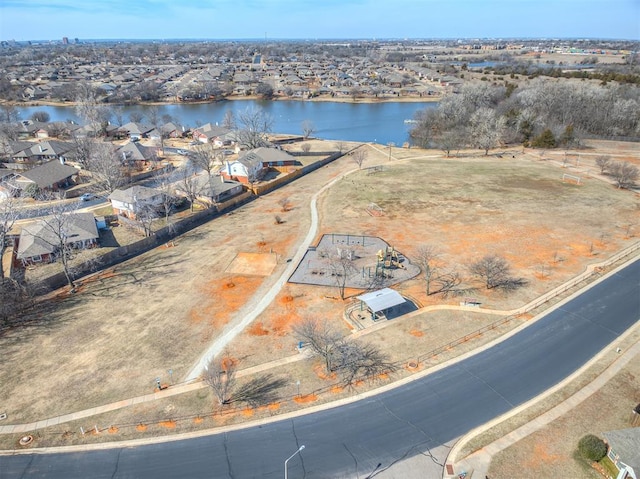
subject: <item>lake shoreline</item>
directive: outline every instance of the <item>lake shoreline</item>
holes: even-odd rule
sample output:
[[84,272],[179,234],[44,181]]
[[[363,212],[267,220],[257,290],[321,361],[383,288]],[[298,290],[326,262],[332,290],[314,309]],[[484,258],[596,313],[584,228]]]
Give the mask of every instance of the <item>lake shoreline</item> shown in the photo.
[[[308,99],[285,98],[277,97],[270,99],[265,99],[258,96],[251,95],[247,96],[230,96],[220,100],[213,100],[186,102],[174,101],[139,102],[127,103],[99,103],[99,105],[119,107],[124,106],[128,107],[143,106],[195,105],[202,105],[222,103],[229,101],[254,101],[277,102],[306,102],[313,103],[317,102],[359,104],[396,103],[435,103],[442,100],[443,96],[415,97],[405,97],[361,98],[355,99],[348,97],[319,97]],[[36,107],[40,106],[61,107],[76,107],[78,102],[66,101],[42,100],[33,100],[24,102],[19,101],[3,102],[3,104],[12,105],[16,107]]]

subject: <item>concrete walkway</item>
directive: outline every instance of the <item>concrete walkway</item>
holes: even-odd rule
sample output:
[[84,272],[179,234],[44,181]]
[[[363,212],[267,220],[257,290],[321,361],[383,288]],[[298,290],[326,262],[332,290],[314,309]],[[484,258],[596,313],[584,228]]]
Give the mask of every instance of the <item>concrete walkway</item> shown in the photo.
[[[442,477],[446,479],[454,478],[462,472],[467,472],[467,478],[478,478],[483,479],[487,477],[492,457],[533,433],[541,429],[570,411],[599,390],[628,364],[640,354],[640,341],[636,341],[619,355],[597,378],[556,406],[527,423],[459,461],[458,456],[465,445],[471,440],[497,424],[520,413],[535,403],[563,387],[578,376],[610,350],[606,349],[586,365],[553,389],[511,411],[506,415],[484,425],[461,438],[452,449],[447,458],[447,464],[451,465],[455,474],[447,474],[446,467]],[[636,325],[623,336],[616,344],[621,342],[640,327]]]
[[225,347],[262,313],[276,297],[294,271],[315,238],[318,230],[318,222],[317,199],[322,193],[349,174],[358,170],[351,170],[327,183],[313,195],[310,203],[311,223],[307,234],[297,250],[296,254],[274,284],[255,306],[243,316],[232,321],[225,329],[224,333],[215,339],[208,349],[192,368],[185,380],[192,381],[200,377],[211,360],[223,351]]

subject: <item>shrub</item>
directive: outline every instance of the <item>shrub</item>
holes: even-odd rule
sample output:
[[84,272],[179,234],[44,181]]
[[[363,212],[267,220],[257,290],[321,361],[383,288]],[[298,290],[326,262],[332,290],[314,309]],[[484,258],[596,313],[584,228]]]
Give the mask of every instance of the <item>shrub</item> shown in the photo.
[[557,143],[555,138],[553,134],[550,129],[545,129],[541,134],[532,140],[531,146],[535,148],[552,148],[556,147]]
[[607,445],[602,439],[592,434],[588,434],[580,439],[578,446],[578,451],[580,452],[581,456],[590,461],[600,461],[607,453]]

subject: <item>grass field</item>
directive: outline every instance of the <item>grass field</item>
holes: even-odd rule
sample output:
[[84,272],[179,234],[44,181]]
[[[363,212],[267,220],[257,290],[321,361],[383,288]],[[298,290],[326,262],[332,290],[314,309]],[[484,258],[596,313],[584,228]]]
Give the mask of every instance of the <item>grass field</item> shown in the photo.
[[[70,296],[61,291],[49,303],[40,305],[28,327],[0,338],[3,361],[0,370],[0,404],[9,417],[7,423],[29,422],[152,392],[157,376],[168,382],[167,370],[172,369],[174,382],[180,381],[213,339],[261,297],[281,273],[309,228],[309,199],[323,185],[335,178],[343,178],[320,198],[321,232],[378,235],[410,259],[418,246],[427,242],[441,250],[441,268],[457,268],[471,285],[466,265],[487,253],[502,253],[510,263],[514,274],[527,280],[527,286],[510,294],[480,289],[473,294],[486,309],[509,310],[520,306],[583,271],[588,263],[602,261],[623,247],[638,240],[639,195],[618,189],[594,177],[596,170],[586,161],[581,165],[582,187],[561,182],[564,169],[556,161],[541,161],[537,152],[508,151],[499,158],[470,152],[455,158],[443,158],[439,152],[395,148],[390,162],[388,148],[364,146],[369,150],[364,167],[381,164],[385,169],[371,175],[365,169],[343,176],[358,167],[348,156],[177,239],[173,248],[160,248],[83,281],[78,293]],[[335,288],[288,284],[266,311],[227,349],[247,367],[296,354],[296,341],[290,326],[309,316],[326,318],[346,335],[351,331],[342,317],[344,306]],[[392,323],[385,333],[371,333],[368,338],[394,355],[426,351],[479,328],[492,319],[486,315],[440,313]],[[274,252],[277,261],[270,276],[249,275],[227,272],[235,257]],[[425,295],[421,278],[397,285],[399,290],[418,299],[423,305],[458,304],[459,298]],[[282,373],[294,383],[300,377],[309,392],[325,380],[313,371],[313,362],[301,361]],[[207,396],[181,406],[182,411],[193,413],[211,401]],[[137,423],[137,411],[119,411],[117,422]],[[172,416],[153,402],[144,409],[152,417]],[[371,216],[365,209],[373,201],[383,209],[383,216]],[[291,208],[283,214],[279,201],[288,197]],[[624,153],[633,158],[640,157],[638,149]],[[275,214],[282,216],[284,224],[274,225]],[[605,152],[611,145],[598,146]]]

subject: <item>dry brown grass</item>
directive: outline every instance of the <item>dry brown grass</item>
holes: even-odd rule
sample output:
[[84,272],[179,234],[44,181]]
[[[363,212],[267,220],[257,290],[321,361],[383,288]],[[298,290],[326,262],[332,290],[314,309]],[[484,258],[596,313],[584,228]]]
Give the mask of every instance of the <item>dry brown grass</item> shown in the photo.
[[575,453],[579,439],[586,434],[594,434],[601,437],[602,432],[632,427],[630,420],[630,412],[637,403],[640,392],[640,387],[637,379],[640,375],[640,363],[632,360],[625,368],[602,388],[571,411],[539,431],[528,436],[499,454],[492,459],[489,476],[498,479],[517,477],[524,479],[546,477],[580,477],[597,479],[601,477],[595,470],[576,458]]
[[[168,382],[167,369],[172,368],[174,384],[184,376],[208,344],[269,288],[296,250],[309,225],[308,203],[320,186],[356,167],[350,159],[341,159],[281,189],[181,237],[174,248],[160,248],[84,281],[81,292],[40,307],[29,327],[0,339],[4,362],[0,370],[0,401],[11,423],[28,422],[152,392],[156,376]],[[340,181],[320,199],[321,231],[378,235],[410,258],[416,246],[425,242],[436,244],[443,253],[443,263],[465,270],[465,264],[486,253],[501,251],[511,263],[516,274],[530,281],[527,287],[512,294],[480,290],[476,295],[484,308],[509,309],[517,307],[579,273],[589,262],[600,261],[637,238],[625,237],[622,226],[636,220],[640,199],[592,178],[579,187],[561,183],[562,168],[528,154],[509,160],[473,155],[454,159],[428,158],[438,153],[395,147],[391,155],[402,160],[388,161],[388,149],[370,150],[367,164],[385,163],[385,170],[372,176],[360,171]],[[345,335],[351,332],[342,318],[343,305],[334,289],[290,284],[247,331],[228,346],[244,368],[295,354],[296,339],[291,327],[308,316],[329,318]],[[498,318],[489,314],[440,312],[396,321],[383,332],[371,332],[366,339],[388,350],[398,360],[417,355],[484,326]],[[104,424],[118,424],[119,432],[109,437],[130,437],[137,425],[147,424],[145,434],[167,433],[153,421],[168,420],[164,400],[106,415]],[[177,422],[176,431],[243,419],[244,414],[205,416],[213,401],[203,392],[170,401],[182,405],[171,416],[203,416],[203,424]],[[271,277],[231,275],[224,270],[238,253],[264,253],[273,250],[279,257]],[[307,360],[277,371],[295,381],[303,380],[303,398],[328,380],[319,377]],[[425,304],[456,304],[460,299],[425,295],[420,278],[398,285],[398,289]],[[491,339],[488,334],[430,361],[442,361]],[[364,211],[371,201],[383,207],[386,215],[374,218]],[[273,225],[273,213],[281,213],[287,228]],[[281,405],[258,413],[274,414],[293,406]],[[288,197],[292,207],[283,214],[279,200]],[[354,393],[351,389],[329,394],[331,398]],[[598,242],[604,232],[607,241]]]

